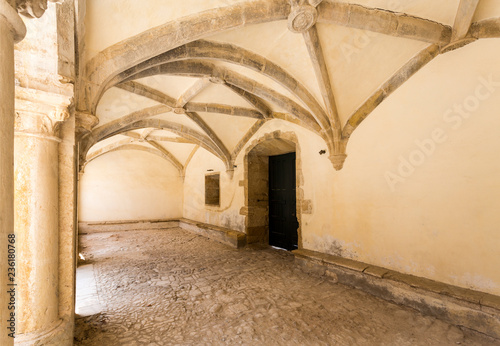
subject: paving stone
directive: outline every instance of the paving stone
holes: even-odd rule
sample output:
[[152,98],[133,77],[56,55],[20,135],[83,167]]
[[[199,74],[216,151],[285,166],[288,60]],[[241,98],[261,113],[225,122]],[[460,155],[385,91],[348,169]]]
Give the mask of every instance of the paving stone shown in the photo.
[[[84,256],[92,260],[97,298],[103,310],[93,315],[76,318],[75,345],[195,345],[218,344],[237,345],[443,345],[493,345],[496,341],[480,335],[469,333],[439,320],[421,315],[415,311],[386,302],[323,277],[306,273],[298,268],[291,253],[274,249],[235,249],[178,228],[145,230],[116,233],[93,233],[80,236],[80,243]],[[87,295],[77,306],[89,301]],[[86,283],[77,281],[77,286]]]

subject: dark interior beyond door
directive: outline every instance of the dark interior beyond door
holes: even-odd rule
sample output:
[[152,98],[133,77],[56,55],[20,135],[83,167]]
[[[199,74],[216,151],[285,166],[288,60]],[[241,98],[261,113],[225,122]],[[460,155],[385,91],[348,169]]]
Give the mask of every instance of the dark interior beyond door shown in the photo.
[[297,249],[298,239],[298,222],[296,216],[296,187],[295,152],[287,154],[269,157],[269,244],[275,246],[289,250]]

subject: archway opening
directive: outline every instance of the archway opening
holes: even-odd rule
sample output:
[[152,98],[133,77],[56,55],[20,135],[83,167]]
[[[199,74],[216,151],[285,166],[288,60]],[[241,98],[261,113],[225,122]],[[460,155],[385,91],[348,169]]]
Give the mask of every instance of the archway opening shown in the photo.
[[[245,198],[247,214],[246,221],[247,244],[267,244],[284,248],[290,250],[301,247],[300,216],[302,196],[299,184],[301,180],[300,151],[295,135],[291,134],[285,135],[275,133],[266,136],[250,147],[245,158]],[[291,181],[293,186],[286,191],[281,192],[284,180]],[[278,185],[274,185],[280,192],[272,191],[272,180],[278,181]],[[286,160],[292,160],[293,156],[293,161],[283,164]],[[283,169],[276,171],[280,165]],[[269,176],[274,173],[274,179]],[[289,198],[285,203],[284,198]],[[295,196],[290,196],[291,192]]]

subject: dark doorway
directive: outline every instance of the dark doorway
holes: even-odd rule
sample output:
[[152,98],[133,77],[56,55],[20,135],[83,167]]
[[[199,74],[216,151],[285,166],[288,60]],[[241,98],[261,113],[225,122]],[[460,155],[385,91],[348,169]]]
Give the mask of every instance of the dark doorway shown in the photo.
[[296,215],[296,181],[295,152],[287,154],[269,157],[269,244],[275,246],[289,250],[293,250],[298,248],[298,223]]

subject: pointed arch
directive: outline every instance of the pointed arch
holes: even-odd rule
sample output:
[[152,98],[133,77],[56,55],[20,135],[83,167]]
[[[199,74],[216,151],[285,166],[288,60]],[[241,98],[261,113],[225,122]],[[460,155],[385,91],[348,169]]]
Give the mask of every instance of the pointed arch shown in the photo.
[[343,129],[342,138],[346,141],[353,132],[369,114],[398,88],[406,82],[411,77],[439,54],[439,45],[431,45],[420,52],[402,67],[392,76],[377,90],[369,97],[367,101],[363,104],[351,115]]
[[92,133],[92,140],[89,144],[86,150],[85,155],[91,147],[98,142],[116,135],[136,129],[145,128],[151,128],[167,130],[187,139],[205,149],[222,160],[228,169],[232,168],[231,165],[231,161],[229,155],[225,153],[208,137],[194,130],[179,124],[159,119],[144,119],[119,127],[110,127],[105,129],[101,129],[99,132]]
[[93,107],[97,102],[106,84],[115,76],[125,70],[142,62],[186,43],[224,31],[243,26],[281,20],[285,20],[290,12],[291,7],[287,0],[260,0],[251,2],[239,3],[232,6],[222,7],[187,16],[177,20],[171,21],[163,25],[153,28],[105,49],[87,63],[85,77],[88,88],[78,96],[78,108],[93,111]]
[[182,176],[184,171],[184,167],[180,163],[171,153],[162,152],[157,149],[153,148],[149,148],[138,144],[133,144],[132,140],[123,140],[106,146],[87,156],[86,161],[83,166],[83,169],[91,162],[99,157],[109,153],[121,150],[136,150],[150,153],[160,157],[170,163],[178,170],[180,175]]
[[126,81],[133,79],[146,77],[159,74],[168,74],[201,78],[206,77],[215,77],[220,78],[228,85],[234,86],[267,101],[275,104],[287,111],[293,117],[300,121],[301,125],[317,133],[321,131],[321,127],[311,113],[295,102],[279,93],[235,72],[214,65],[206,62],[184,60],[186,61],[178,61],[156,66],[151,69],[142,71],[132,76],[125,80]]
[[284,69],[264,57],[235,45],[231,44],[202,40],[198,40],[179,47],[148,60],[121,73],[111,80],[105,88],[108,88],[118,84],[143,71],[151,69],[157,66],[171,62],[186,60],[200,60],[198,59],[223,61],[233,63],[250,69],[260,73],[270,78],[285,88],[298,98],[314,115],[323,128],[329,128],[327,115],[321,106],[312,94],[298,81]]

